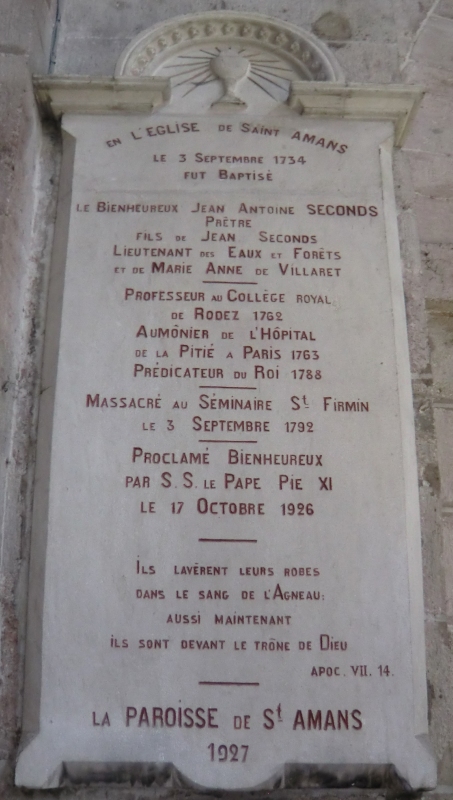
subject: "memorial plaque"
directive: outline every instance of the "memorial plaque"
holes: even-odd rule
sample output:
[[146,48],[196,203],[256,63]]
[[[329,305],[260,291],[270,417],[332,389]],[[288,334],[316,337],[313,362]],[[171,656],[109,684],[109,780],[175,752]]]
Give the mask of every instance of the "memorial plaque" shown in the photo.
[[[43,403],[32,579],[25,728],[31,733],[18,762],[17,783],[28,786],[58,786],[65,770],[126,769],[127,765],[170,764],[193,785],[231,789],[270,785],[289,772],[316,764],[333,773],[349,765],[394,766],[402,780],[414,788],[433,785],[433,763],[426,744],[426,703],[416,471],[404,305],[391,174],[392,122],[301,117],[296,100],[286,105],[292,82],[304,79],[303,60],[283,56],[269,21],[269,36],[241,45],[233,38],[185,42],[145,73],[171,80],[171,101],[151,114],[64,114],[63,125],[74,167],[64,175],[50,308],[47,371],[55,364],[54,399]],[[205,39],[214,25],[240,25],[218,15],[203,22]],[[133,47],[123,61],[123,75],[137,75]],[[290,54],[291,28],[277,23]],[[328,65],[321,52],[315,78]]]

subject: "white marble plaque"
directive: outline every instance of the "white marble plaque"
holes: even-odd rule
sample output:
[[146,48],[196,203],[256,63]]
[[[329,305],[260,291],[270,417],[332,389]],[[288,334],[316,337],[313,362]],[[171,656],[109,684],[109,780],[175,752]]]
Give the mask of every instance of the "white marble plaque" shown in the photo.
[[416,473],[404,307],[391,176],[391,123],[308,120],[287,109],[267,117],[215,108],[194,115],[171,108],[146,117],[65,116],[64,129],[75,141],[75,149],[56,376],[48,476],[43,466],[38,474],[41,522],[45,516],[46,544],[38,545],[33,581],[42,587],[42,634],[31,610],[28,711],[30,734],[18,762],[17,783],[28,786],[56,786],[71,766],[170,764],[195,786],[233,789],[271,785],[291,768],[394,765],[401,779],[414,788],[432,785],[434,765],[426,745],[426,708]]

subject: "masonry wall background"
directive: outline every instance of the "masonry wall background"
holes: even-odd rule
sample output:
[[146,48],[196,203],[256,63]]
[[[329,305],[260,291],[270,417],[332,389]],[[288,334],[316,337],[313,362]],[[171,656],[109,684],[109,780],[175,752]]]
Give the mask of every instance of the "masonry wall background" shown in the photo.
[[[437,756],[439,787],[434,794],[447,797],[453,792],[453,0],[151,0],[0,0],[0,598],[0,800],[19,798],[77,798],[81,800],[144,800],[150,796],[175,794],[177,786],[80,786],[45,792],[24,792],[13,787],[13,772],[20,730],[28,559],[37,416],[40,392],[46,390],[39,381],[47,289],[47,281],[58,178],[59,132],[40,123],[34,100],[30,74],[112,75],[118,55],[138,32],[174,15],[216,9],[263,12],[304,27],[329,43],[350,82],[422,84],[428,91],[403,150],[395,152],[395,177],[399,213],[416,422],[424,565],[430,735]],[[335,798],[376,796],[380,792],[354,789],[332,792]],[[277,790],[278,797],[307,794],[307,789]],[[316,797],[326,797],[326,791],[317,790]]]

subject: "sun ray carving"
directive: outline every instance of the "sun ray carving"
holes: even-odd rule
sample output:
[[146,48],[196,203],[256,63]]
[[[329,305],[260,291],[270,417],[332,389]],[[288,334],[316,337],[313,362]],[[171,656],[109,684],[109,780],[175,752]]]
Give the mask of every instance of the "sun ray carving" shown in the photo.
[[216,46],[209,50],[201,49],[192,54],[180,54],[173,63],[163,67],[168,73],[174,87],[188,84],[188,91],[182,96],[186,96],[199,87],[219,80],[223,83],[224,92],[221,98],[214,105],[231,105],[244,108],[245,104],[237,94],[237,87],[244,80],[248,80],[267,95],[278,101],[288,92],[291,79],[296,76],[294,70],[269,54],[244,47],[238,50],[231,47],[221,48]]

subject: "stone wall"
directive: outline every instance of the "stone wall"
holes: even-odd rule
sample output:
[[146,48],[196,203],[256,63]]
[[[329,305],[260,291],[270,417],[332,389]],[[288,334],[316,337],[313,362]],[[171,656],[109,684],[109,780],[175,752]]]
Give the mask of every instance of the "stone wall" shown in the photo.
[[[398,199],[417,435],[424,560],[430,735],[438,759],[440,795],[453,792],[453,273],[453,0],[211,0],[0,0],[0,439],[0,585],[1,591],[0,690],[0,797],[6,800],[25,797],[142,800],[150,796],[174,794],[177,789],[163,779],[150,787],[74,787],[55,792],[23,792],[13,788],[13,769],[20,728],[24,629],[36,421],[40,388],[39,378],[58,159],[58,132],[40,125],[33,99],[30,73],[111,75],[121,51],[138,32],[173,15],[219,8],[267,13],[309,29],[331,46],[349,82],[422,84],[428,91],[403,150],[395,154],[395,175]],[[335,797],[369,797],[365,788],[335,791]],[[302,788],[275,792],[279,797],[306,794]]]

